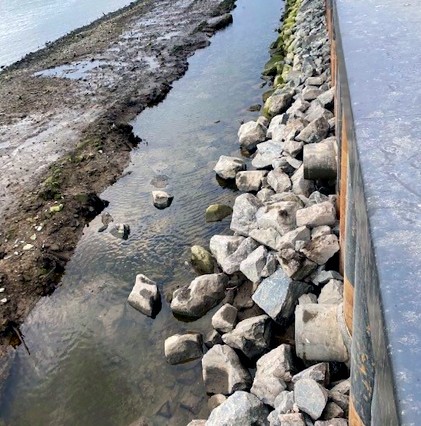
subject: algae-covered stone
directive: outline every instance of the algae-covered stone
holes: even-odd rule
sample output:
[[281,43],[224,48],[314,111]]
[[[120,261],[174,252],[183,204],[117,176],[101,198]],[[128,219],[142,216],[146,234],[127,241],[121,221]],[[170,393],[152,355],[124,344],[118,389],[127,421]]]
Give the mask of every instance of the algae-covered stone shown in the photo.
[[209,206],[206,210],[205,216],[206,218],[206,222],[214,222],[223,220],[226,217],[231,215],[233,211],[231,207],[226,205],[218,204],[214,204]]
[[201,274],[209,274],[213,273],[214,269],[214,260],[210,252],[209,252],[204,248],[197,245],[191,246],[191,262],[196,271]]
[[58,204],[60,205],[57,205],[50,207],[49,211],[52,213],[57,213],[63,210],[64,206],[63,204]]

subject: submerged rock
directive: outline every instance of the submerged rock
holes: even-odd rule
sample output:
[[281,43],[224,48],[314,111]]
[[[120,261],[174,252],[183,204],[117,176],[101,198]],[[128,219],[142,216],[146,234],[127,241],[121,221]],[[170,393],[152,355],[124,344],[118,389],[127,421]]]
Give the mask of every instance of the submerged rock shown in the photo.
[[172,202],[174,197],[166,192],[164,191],[152,191],[153,203],[156,208],[160,209],[164,209],[170,206]]
[[226,217],[231,215],[233,211],[233,210],[230,206],[219,204],[214,204],[209,206],[206,210],[205,216],[206,222],[214,222],[223,220]]
[[136,281],[134,286],[128,298],[128,303],[134,308],[138,310],[148,316],[152,317],[158,313],[160,306],[160,294],[158,289],[156,283],[148,278],[144,274],[140,274],[136,276]]
[[237,391],[224,402],[212,411],[206,424],[208,426],[227,426],[240,425],[267,426],[267,417],[269,413],[268,409],[258,398],[251,394],[243,391]]
[[130,226],[127,224],[116,224],[110,229],[110,234],[117,238],[124,239],[122,240],[127,240],[129,236],[130,232]]
[[181,316],[193,318],[199,318],[219,303],[221,302],[225,295],[225,290],[228,283],[228,277],[224,274],[207,274],[198,277],[192,281],[190,285],[179,289],[175,290],[171,304],[171,308],[174,313]]
[[212,274],[214,271],[214,260],[210,252],[209,252],[204,248],[197,245],[191,246],[191,262],[195,270],[200,274]]

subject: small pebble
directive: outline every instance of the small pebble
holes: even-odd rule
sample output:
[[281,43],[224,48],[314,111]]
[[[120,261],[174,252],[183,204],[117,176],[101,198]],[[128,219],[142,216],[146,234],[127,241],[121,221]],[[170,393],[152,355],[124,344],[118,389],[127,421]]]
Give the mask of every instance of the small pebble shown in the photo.
[[8,299],[6,298],[4,298],[0,300],[0,303],[3,304],[7,303],[8,301]]

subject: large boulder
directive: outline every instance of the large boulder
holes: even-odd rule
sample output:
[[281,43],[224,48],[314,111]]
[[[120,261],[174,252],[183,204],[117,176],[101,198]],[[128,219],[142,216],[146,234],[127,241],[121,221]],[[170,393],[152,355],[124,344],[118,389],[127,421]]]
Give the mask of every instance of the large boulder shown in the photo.
[[256,373],[251,390],[251,392],[259,398],[264,403],[273,407],[275,406],[275,399],[282,391],[286,389],[286,382],[290,382],[295,371],[293,360],[293,353],[290,345],[283,344],[264,355],[257,361],[256,369]]
[[336,222],[336,211],[334,205],[330,201],[326,201],[318,204],[310,205],[312,206],[300,209],[296,212],[296,220],[297,226],[307,226],[312,228],[324,225],[333,226]]
[[294,390],[294,399],[296,404],[301,411],[309,415],[314,420],[319,419],[325,409],[328,399],[328,391],[313,379],[300,379],[295,383]]
[[251,394],[243,391],[237,391],[224,402],[212,411],[206,423],[206,426],[230,426],[239,425],[268,426],[267,417],[269,413],[268,409],[258,398]]
[[264,246],[260,246],[246,257],[240,264],[240,270],[250,281],[254,283],[259,282],[262,276],[265,267],[267,262],[268,254],[267,250]]
[[259,123],[253,121],[249,121],[249,122],[242,124],[238,132],[239,142],[241,147],[245,149],[250,151],[256,148],[257,144],[266,140],[266,133],[267,129]]
[[264,177],[267,175],[267,171],[243,171],[236,174],[236,184],[237,188],[241,191],[248,192],[257,192],[261,188]]
[[217,175],[223,179],[235,179],[237,172],[241,171],[246,169],[245,161],[240,158],[221,155],[219,159],[213,170],[215,171]]
[[192,281],[190,285],[179,289],[175,290],[171,304],[171,308],[174,313],[181,316],[193,318],[199,318],[219,303],[221,302],[225,295],[225,291],[228,283],[228,277],[224,274],[207,274],[198,277]]
[[283,324],[289,321],[292,316],[299,297],[309,291],[310,287],[307,283],[291,281],[280,267],[274,274],[262,281],[252,297],[253,301],[276,322]]
[[224,343],[233,348],[241,350],[248,358],[253,359],[267,351],[269,347],[271,334],[271,319],[266,315],[261,315],[249,318],[239,322],[233,331],[227,333],[222,336]]
[[247,193],[248,194],[242,194],[236,198],[234,205],[232,219],[230,228],[233,231],[241,235],[248,236],[251,230],[257,228],[256,218],[256,214],[259,209],[264,205],[258,198],[251,194]]
[[206,392],[210,394],[220,394],[229,395],[238,390],[249,390],[252,381],[249,371],[242,366],[238,356],[233,349],[225,345],[215,345],[202,357],[202,374]]
[[185,334],[176,334],[166,339],[164,345],[164,351],[166,359],[169,364],[178,364],[193,360],[201,357],[203,352],[202,349],[202,341],[200,333],[194,333],[190,332]]
[[152,317],[158,313],[160,306],[160,294],[157,286],[155,282],[151,280],[142,274],[137,274],[135,284],[128,298],[128,303],[134,308],[146,315]]

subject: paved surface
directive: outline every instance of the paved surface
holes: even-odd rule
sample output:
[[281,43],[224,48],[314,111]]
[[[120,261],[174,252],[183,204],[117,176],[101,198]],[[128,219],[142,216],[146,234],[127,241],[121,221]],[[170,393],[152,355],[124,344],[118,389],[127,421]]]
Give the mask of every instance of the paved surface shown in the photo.
[[337,12],[355,125],[356,138],[367,205],[368,217],[378,272],[385,323],[395,381],[396,391],[402,425],[420,425],[421,405],[421,54],[421,0],[336,0]]

